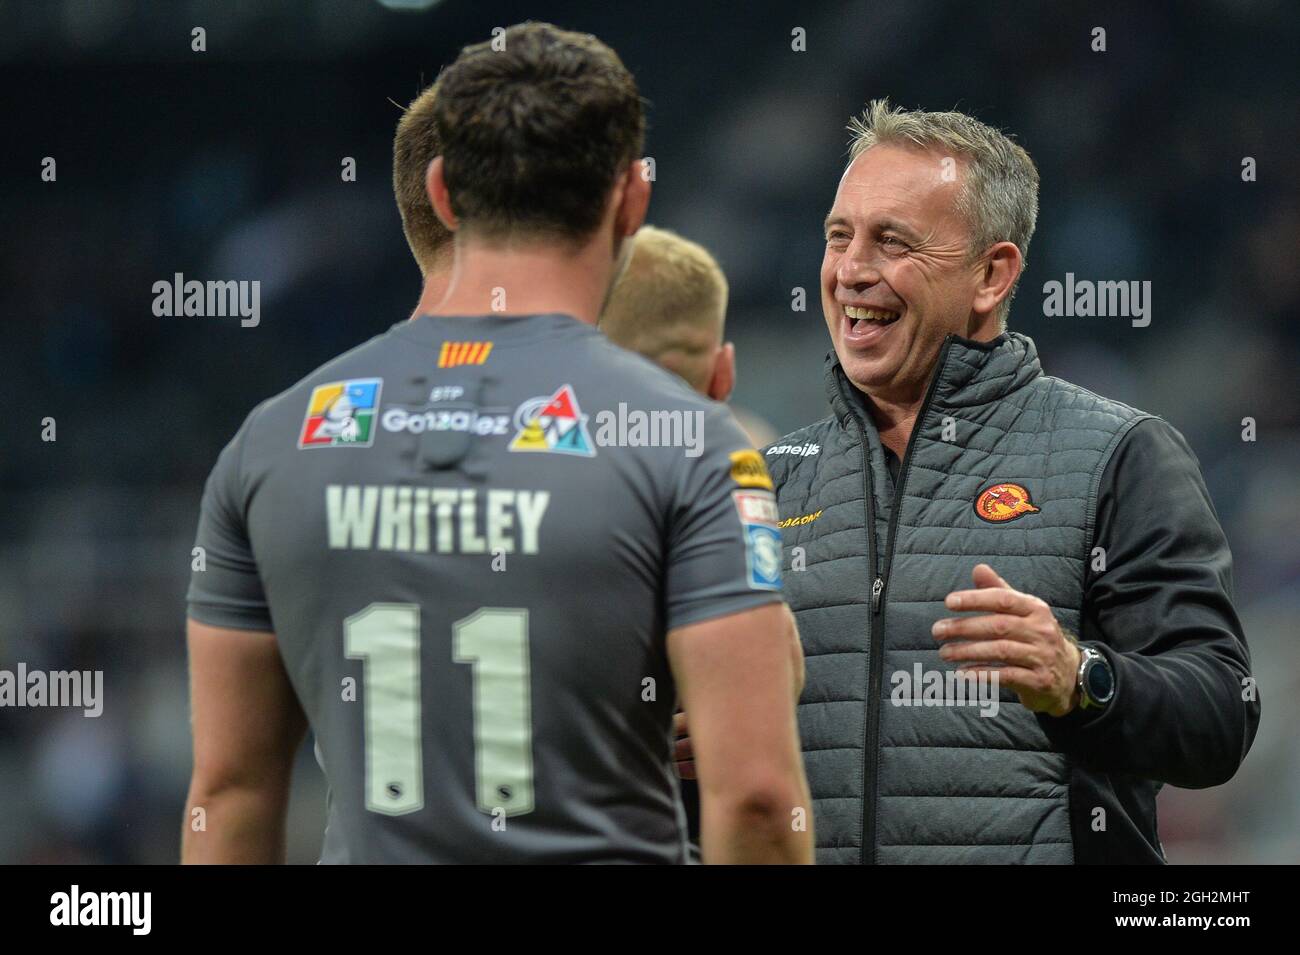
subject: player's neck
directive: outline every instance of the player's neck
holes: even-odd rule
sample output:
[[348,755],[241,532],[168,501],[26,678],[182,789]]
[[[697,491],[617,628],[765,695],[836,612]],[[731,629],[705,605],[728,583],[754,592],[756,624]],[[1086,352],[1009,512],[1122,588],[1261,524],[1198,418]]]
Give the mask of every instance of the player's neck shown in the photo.
[[428,287],[420,305],[428,315],[525,315],[547,313],[565,313],[589,324],[596,324],[609,284],[614,264],[598,240],[576,249],[554,244],[487,245],[471,240],[457,243],[450,281],[440,301],[424,301],[433,297]]

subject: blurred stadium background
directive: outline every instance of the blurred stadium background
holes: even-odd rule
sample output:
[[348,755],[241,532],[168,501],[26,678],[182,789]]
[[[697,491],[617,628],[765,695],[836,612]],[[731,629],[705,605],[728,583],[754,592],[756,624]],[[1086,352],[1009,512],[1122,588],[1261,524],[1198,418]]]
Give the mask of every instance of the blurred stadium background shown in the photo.
[[[651,220],[710,246],[733,286],[728,332],[739,348],[738,404],[785,432],[823,415],[821,368],[828,343],[816,299],[821,222],[844,162],[847,118],[873,96],[932,109],[958,107],[1017,134],[1039,164],[1043,182],[1039,227],[1010,324],[1035,338],[1048,371],[1169,418],[1196,448],[1236,556],[1236,589],[1264,699],[1264,723],[1250,757],[1231,784],[1201,793],[1166,788],[1160,799],[1161,833],[1171,862],[1294,862],[1300,860],[1300,640],[1300,402],[1296,326],[1300,318],[1297,9],[1285,0],[1164,5],[875,0],[855,3],[436,3],[421,12],[397,12],[371,0],[304,0],[143,3],[132,0],[0,1],[0,87],[3,91],[0,259],[2,421],[0,434],[0,668],[103,669],[106,704],[100,719],[54,710],[0,709],[0,862],[174,862],[190,763],[182,603],[202,482],[220,449],[255,403],[410,313],[420,287],[390,192],[390,142],[400,110],[462,46],[516,20],[541,19],[596,33],[619,51],[651,104],[647,151],[658,163]],[[1081,278],[1152,280],[1154,321],[1140,330],[1124,319],[1043,318],[1041,283],[1069,272]],[[153,317],[151,285],[179,271],[188,277],[262,280],[261,325],[244,330],[235,319]],[[306,746],[296,778],[290,860],[314,862],[323,822],[324,784]],[[57,183],[39,180],[42,157],[57,158]],[[791,311],[793,287],[809,289],[810,310]],[[207,53],[190,52],[192,27],[207,29]],[[1107,28],[1107,52],[1089,50],[1092,27]],[[1258,419],[1258,442],[1240,440],[1244,416]],[[791,29],[807,29],[807,53],[791,52]],[[341,160],[356,157],[358,181],[341,182]],[[44,416],[57,419],[57,442],[39,439]],[[1241,181],[1245,156],[1258,160],[1258,182]]]

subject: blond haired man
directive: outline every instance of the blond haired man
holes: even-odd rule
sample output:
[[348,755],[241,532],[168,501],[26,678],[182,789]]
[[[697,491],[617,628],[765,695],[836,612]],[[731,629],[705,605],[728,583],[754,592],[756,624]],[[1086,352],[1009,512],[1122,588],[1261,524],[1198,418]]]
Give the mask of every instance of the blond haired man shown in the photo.
[[667,229],[646,225],[637,232],[626,268],[614,286],[598,325],[614,343],[645,356],[683,378],[693,389],[721,402],[731,394],[735,379],[735,345],[722,340],[728,297],[728,283],[716,260],[703,246]]

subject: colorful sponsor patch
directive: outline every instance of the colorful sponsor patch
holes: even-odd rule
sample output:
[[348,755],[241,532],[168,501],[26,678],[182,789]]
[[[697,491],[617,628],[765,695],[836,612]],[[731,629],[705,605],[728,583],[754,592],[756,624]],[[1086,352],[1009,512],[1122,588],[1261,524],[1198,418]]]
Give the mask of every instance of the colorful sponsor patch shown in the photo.
[[1026,488],[1018,484],[1002,482],[992,485],[981,492],[974,503],[975,512],[983,520],[994,523],[1002,523],[1014,520],[1026,514],[1036,513],[1041,509],[1032,504],[1029,493]]
[[774,494],[769,491],[736,491],[732,494],[743,531],[746,547],[747,580],[751,589],[779,590],[782,583],[782,540],[777,525],[779,515]]
[[731,463],[730,473],[733,480],[742,487],[762,488],[771,491],[774,487],[762,456],[756,450],[746,449],[733,452],[729,455]]
[[438,367],[445,368],[466,365],[481,365],[486,362],[493,347],[493,342],[457,342],[443,341],[438,360]]
[[766,524],[745,524],[747,569],[749,586],[753,589],[780,590],[782,583],[782,545],[780,531],[774,526]]
[[514,452],[545,452],[594,457],[596,453],[587,426],[588,416],[582,413],[572,387],[566,383],[549,397],[542,396],[525,401],[515,410],[514,421],[517,431],[507,450]]
[[774,495],[770,492],[756,491],[736,491],[732,493],[742,523],[760,523],[778,526],[779,515]]
[[379,404],[382,379],[376,378],[347,380],[319,385],[313,388],[299,442],[299,448],[345,446],[369,447],[374,441],[374,420]]
[[814,521],[822,515],[822,510],[821,509],[812,513],[786,519],[779,521],[777,526],[781,528],[785,528],[805,525]]

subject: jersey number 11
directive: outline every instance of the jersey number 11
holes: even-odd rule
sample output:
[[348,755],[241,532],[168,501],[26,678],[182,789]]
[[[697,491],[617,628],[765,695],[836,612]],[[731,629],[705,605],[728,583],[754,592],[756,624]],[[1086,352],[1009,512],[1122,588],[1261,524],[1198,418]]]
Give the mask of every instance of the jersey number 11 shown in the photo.
[[[374,603],[344,621],[344,655],[362,661],[367,810],[388,815],[403,815],[423,809],[420,607],[416,604]],[[521,815],[533,811],[534,801],[527,609],[519,608],[482,608],[453,624],[452,662],[471,665],[473,677],[473,727],[476,773],[476,803],[487,814]]]

